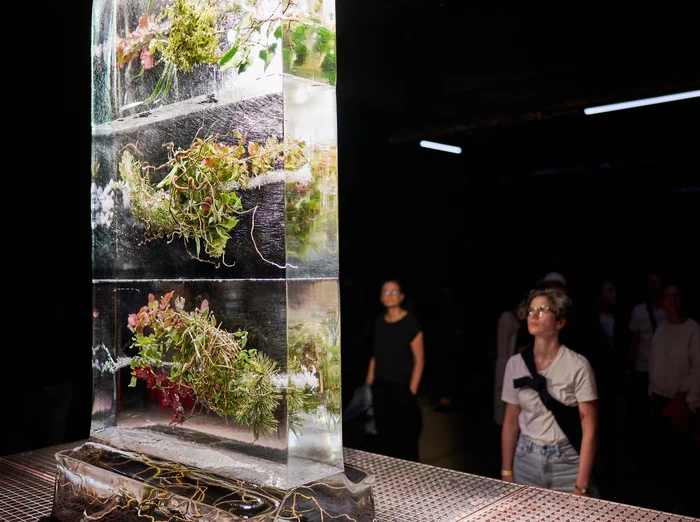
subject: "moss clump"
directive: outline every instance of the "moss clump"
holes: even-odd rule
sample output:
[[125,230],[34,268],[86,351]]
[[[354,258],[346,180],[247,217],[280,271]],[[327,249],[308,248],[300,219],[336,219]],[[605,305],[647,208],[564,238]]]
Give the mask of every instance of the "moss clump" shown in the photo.
[[218,13],[214,4],[208,0],[176,0],[166,11],[166,15],[171,21],[167,42],[161,51],[164,60],[174,65],[176,70],[186,72],[192,71],[193,67],[198,64],[204,64],[213,65],[218,64],[222,54],[219,48],[219,39],[216,29],[218,18]]

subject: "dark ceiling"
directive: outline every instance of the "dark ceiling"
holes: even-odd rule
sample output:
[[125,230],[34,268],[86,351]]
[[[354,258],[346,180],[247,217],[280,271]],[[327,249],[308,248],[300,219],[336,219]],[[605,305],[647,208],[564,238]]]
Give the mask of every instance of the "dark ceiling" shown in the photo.
[[504,127],[531,121],[576,116],[588,105],[628,100],[700,88],[700,40],[697,32],[700,19],[700,4],[689,0],[673,1],[647,9],[638,3],[570,2],[562,4],[511,1],[471,2],[463,0],[407,0],[400,2],[369,0],[338,1],[338,91],[341,108],[362,114],[376,113],[383,125],[367,130],[382,133],[393,143],[450,137],[455,141],[488,127]]

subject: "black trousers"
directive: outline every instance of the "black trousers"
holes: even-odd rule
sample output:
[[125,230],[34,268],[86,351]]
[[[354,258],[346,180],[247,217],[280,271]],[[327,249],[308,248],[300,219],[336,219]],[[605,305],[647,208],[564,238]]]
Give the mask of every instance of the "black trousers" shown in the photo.
[[374,413],[377,433],[376,442],[376,452],[384,455],[419,462],[419,437],[422,430],[422,416],[416,397],[411,392],[407,384],[376,380],[372,386]]

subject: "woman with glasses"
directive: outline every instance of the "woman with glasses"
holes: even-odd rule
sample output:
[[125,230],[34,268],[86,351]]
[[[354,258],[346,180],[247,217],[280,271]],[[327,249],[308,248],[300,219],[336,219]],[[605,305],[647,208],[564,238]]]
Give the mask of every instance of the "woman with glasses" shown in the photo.
[[527,320],[527,327],[534,340],[524,351],[511,357],[507,363],[504,376],[502,399],[506,405],[501,437],[502,463],[502,480],[535,486],[581,495],[591,495],[592,477],[597,435],[597,391],[591,366],[585,357],[561,344],[559,337],[560,330],[565,326],[571,301],[562,288],[544,288],[532,290],[521,304],[518,311],[520,317]]
[[383,283],[380,294],[380,300],[384,310],[375,320],[372,334],[373,350],[365,380],[372,386],[373,403],[378,453],[408,460],[419,461],[418,444],[420,433],[422,429],[422,417],[416,397],[424,370],[424,345],[422,329],[417,319],[413,314],[402,307],[405,297],[399,282],[395,280],[390,280]]

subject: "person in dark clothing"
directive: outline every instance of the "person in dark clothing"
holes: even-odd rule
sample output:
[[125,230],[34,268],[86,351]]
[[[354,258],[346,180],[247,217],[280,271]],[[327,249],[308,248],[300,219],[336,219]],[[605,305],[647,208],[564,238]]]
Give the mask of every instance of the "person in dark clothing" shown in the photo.
[[598,404],[599,429],[598,448],[594,470],[600,490],[601,498],[616,499],[623,479],[618,476],[618,455],[617,446],[623,432],[622,421],[624,410],[624,367],[628,350],[628,321],[619,306],[616,284],[609,278],[600,278],[596,284],[597,293],[594,297],[594,302],[583,318],[578,335],[583,342],[580,351],[589,361],[594,372],[599,399]]
[[375,319],[373,333],[373,353],[369,363],[366,380],[372,387],[375,425],[377,433],[377,453],[407,460],[419,462],[419,437],[422,430],[422,415],[416,398],[424,369],[424,345],[422,328],[416,317],[402,307],[405,296],[398,281],[390,280],[381,285],[380,299],[385,311]]

